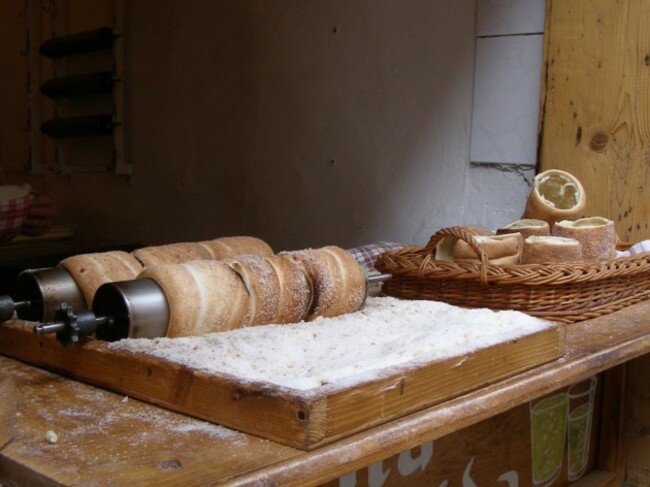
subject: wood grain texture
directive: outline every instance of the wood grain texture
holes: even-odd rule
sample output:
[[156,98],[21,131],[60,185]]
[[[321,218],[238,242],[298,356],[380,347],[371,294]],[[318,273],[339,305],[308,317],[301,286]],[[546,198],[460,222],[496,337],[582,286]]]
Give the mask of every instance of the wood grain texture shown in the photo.
[[30,324],[23,322],[8,322],[0,328],[0,353],[42,367],[177,411],[302,449],[312,449],[340,438],[402,416],[561,357],[565,349],[565,326],[558,325],[462,356],[406,367],[390,369],[376,379],[345,388],[326,387],[305,391],[295,390],[267,383],[255,383],[236,377],[213,375],[161,359],[138,354],[109,350],[106,342],[90,341],[82,345],[65,349],[51,336],[39,337],[32,333]]
[[[30,485],[34,478],[40,478],[38,485],[108,485],[115,486],[138,485],[205,485],[215,479],[224,479],[297,454],[295,450],[275,444],[268,448],[270,442],[162,409],[125,396],[80,383],[0,356],[0,369],[15,380],[18,392],[19,405],[15,440],[0,451],[0,478],[22,476],[21,485]],[[57,443],[49,443],[44,436],[49,429],[58,434]]]
[[625,480],[627,485],[638,487],[650,485],[650,381],[647,376],[650,368],[650,354],[629,363],[627,368],[628,372],[627,379],[628,388],[627,389],[625,409],[627,421],[625,425],[625,457],[624,461],[625,471]]
[[0,378],[0,450],[13,439],[15,431],[15,423],[17,407],[16,391],[14,383],[10,376],[5,378]]
[[540,170],[558,168],[572,173],[583,183],[587,196],[586,215],[603,216],[614,220],[619,237],[625,241],[634,242],[650,237],[650,215],[648,177],[650,158],[650,33],[650,4],[642,0],[578,0],[572,1],[548,0],[545,40],[545,73],[542,90],[540,154]]
[[625,363],[606,371],[602,376],[604,392],[601,407],[601,412],[599,452],[599,463],[600,468],[612,475],[617,483],[616,485],[621,485],[625,474],[624,445],[624,429],[629,416],[625,415],[627,364]]

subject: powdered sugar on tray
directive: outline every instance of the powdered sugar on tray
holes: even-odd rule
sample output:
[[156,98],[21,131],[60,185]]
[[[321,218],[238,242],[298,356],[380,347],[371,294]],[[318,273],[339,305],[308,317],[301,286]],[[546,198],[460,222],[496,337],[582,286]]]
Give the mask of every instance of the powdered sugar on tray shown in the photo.
[[485,309],[466,309],[435,301],[403,300],[387,297],[369,297],[361,311],[341,316],[288,325],[266,325],[195,337],[143,339],[128,339],[109,344],[110,349],[148,354],[193,368],[221,375],[227,374],[248,381],[262,381],[294,389],[307,390],[323,386],[348,386],[386,374],[387,370],[468,355],[474,351],[528,335],[556,325],[516,311],[493,311]]

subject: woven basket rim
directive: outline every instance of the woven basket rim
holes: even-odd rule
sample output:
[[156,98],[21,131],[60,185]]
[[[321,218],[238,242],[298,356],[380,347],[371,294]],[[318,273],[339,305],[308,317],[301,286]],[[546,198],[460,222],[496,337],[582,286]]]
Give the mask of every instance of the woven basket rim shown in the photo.
[[650,272],[650,251],[631,256],[599,261],[579,261],[563,263],[501,265],[468,261],[457,262],[426,259],[426,247],[410,246],[399,249],[385,252],[378,257],[375,267],[381,272],[402,276],[409,275],[423,279],[446,280],[450,279],[479,280],[482,270],[486,270],[487,283],[506,285],[538,285],[582,283],[613,278],[629,277],[646,272]]

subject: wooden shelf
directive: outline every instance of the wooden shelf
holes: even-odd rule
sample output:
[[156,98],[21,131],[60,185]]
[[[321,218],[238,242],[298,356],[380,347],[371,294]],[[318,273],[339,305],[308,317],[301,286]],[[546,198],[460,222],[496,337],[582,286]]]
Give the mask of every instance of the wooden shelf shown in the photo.
[[[0,366],[17,384],[20,415],[17,419],[17,433],[14,441],[0,451],[0,476],[16,481],[38,478],[44,484],[85,484],[96,478],[111,478],[114,485],[155,481],[156,485],[168,485],[181,482],[185,485],[215,484],[244,485],[260,482],[282,485],[318,485],[406,450],[459,431],[576,382],[615,367],[650,352],[650,303],[641,303],[607,316],[567,326],[566,331],[566,352],[563,358],[490,385],[421,411],[307,452],[249,435],[220,428],[207,429],[206,424],[132,399],[123,402],[123,396],[72,381],[5,357],[0,357]],[[57,444],[47,444],[43,435],[48,428],[57,431],[60,439]],[[612,474],[599,474],[595,476],[611,478]]]

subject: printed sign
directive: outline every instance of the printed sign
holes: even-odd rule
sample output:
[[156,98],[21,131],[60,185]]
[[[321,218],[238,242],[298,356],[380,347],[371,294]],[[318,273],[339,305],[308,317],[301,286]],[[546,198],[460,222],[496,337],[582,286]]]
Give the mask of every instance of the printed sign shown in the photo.
[[598,403],[598,378],[594,376],[478,424],[418,447],[343,476],[325,485],[333,487],[388,487],[396,485],[447,487],[457,485],[468,487],[498,486],[505,487],[533,486],[538,487],[562,487],[579,479],[594,467],[597,426],[593,424]]

